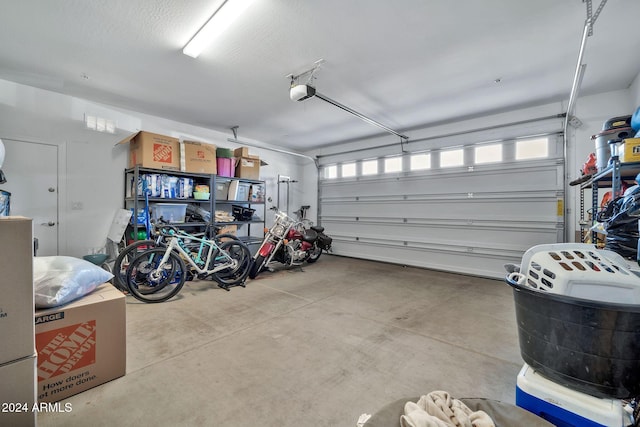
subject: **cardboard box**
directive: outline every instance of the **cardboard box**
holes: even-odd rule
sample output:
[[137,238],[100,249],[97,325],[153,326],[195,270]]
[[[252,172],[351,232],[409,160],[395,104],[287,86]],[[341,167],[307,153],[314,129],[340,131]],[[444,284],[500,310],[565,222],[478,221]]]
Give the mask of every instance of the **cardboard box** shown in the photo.
[[624,163],[631,162],[640,162],[640,138],[629,138],[623,140],[620,149],[620,161]]
[[25,427],[36,426],[38,410],[36,403],[36,355],[32,354],[29,356],[7,364],[0,365],[0,408],[0,426]]
[[237,225],[228,225],[226,226],[220,227],[219,232],[218,230],[217,234],[222,234],[227,233],[236,235],[238,227]]
[[234,157],[238,158],[242,157],[252,159],[259,159],[259,157],[255,155],[250,155],[249,152],[249,148],[247,147],[241,147],[234,150]]
[[180,143],[181,153],[180,162],[181,166],[180,170],[188,172],[196,173],[217,174],[216,145],[192,141],[184,141]]
[[38,357],[37,364],[37,397],[39,402],[55,402],[125,375],[126,367],[126,327],[125,296],[109,283],[100,285],[94,292],[65,306],[35,311],[35,338]]
[[33,243],[32,220],[28,218],[13,216],[15,217],[0,217],[0,335],[2,342],[0,346],[0,365],[33,355],[35,351],[33,322],[34,304],[33,269]]
[[176,138],[144,131],[140,131],[130,135],[117,143],[120,144],[130,142],[129,168],[131,168],[137,165],[147,168],[163,169],[168,170],[180,170],[180,149],[179,140]]
[[257,180],[259,179],[260,161],[258,157],[254,156],[256,158],[249,158],[241,157],[238,159],[235,171],[235,177]]

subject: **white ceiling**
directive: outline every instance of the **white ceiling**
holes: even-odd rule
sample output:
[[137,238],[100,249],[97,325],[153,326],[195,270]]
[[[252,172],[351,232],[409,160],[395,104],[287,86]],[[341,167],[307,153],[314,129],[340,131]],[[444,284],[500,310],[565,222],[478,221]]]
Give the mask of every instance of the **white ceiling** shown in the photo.
[[[299,102],[290,101],[288,73],[297,74],[310,68],[317,59],[326,60],[316,74],[315,84],[319,92],[410,137],[412,128],[569,99],[587,6],[580,0],[256,0],[232,27],[195,59],[182,55],[182,48],[223,0],[0,0],[0,78],[152,115],[232,133],[228,128],[239,125],[239,136],[301,150],[378,134],[383,131],[317,98]],[[640,0],[609,0],[596,22],[593,36],[588,39],[585,60],[587,67],[580,95],[627,88],[640,70]],[[594,12],[601,0],[593,0]]]

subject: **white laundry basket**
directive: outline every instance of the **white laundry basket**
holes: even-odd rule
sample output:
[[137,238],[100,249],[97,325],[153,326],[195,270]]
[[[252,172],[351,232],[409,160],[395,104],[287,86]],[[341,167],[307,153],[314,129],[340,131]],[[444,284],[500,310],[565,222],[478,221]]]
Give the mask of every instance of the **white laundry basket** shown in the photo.
[[631,304],[640,304],[640,277],[631,270],[626,260],[616,253],[608,250],[600,250],[589,244],[568,243],[566,244],[548,244],[535,246],[526,251],[522,259],[520,274],[511,277],[522,284],[545,292],[604,302]]

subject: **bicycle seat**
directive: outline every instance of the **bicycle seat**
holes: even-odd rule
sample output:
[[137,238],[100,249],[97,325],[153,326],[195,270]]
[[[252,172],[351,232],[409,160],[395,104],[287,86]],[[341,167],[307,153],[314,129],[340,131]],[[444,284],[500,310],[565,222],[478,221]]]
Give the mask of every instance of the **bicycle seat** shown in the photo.
[[322,233],[324,231],[324,227],[320,226],[311,226],[310,229],[317,232],[318,233]]

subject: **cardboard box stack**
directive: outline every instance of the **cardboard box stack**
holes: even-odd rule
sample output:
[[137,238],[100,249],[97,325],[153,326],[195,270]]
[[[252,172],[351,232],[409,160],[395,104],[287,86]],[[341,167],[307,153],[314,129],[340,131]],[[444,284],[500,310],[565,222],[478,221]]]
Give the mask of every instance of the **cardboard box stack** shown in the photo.
[[31,219],[20,217],[1,217],[0,222],[0,295],[0,337],[3,341],[0,345],[0,405],[0,426],[35,426],[37,413],[36,402],[36,364],[33,317],[34,309],[33,276],[33,236]]
[[247,147],[242,147],[234,150],[234,156],[236,159],[236,163],[235,176],[241,178],[256,180],[258,180],[260,175],[260,161],[259,156],[250,155]]
[[[130,143],[129,153],[129,168],[136,166],[145,168],[209,174],[218,174],[216,151],[217,147],[212,144],[186,140],[181,142],[176,138],[144,131],[140,131],[131,134],[117,143],[120,144]],[[235,158],[235,172],[233,163],[231,167],[231,174],[235,173],[235,177],[256,180],[260,178],[260,157],[255,155],[250,155],[247,147],[241,147],[232,151]]]
[[35,342],[38,356],[37,369],[37,397],[39,402],[55,402],[125,375],[126,367],[126,327],[125,296],[110,284],[100,285],[94,292],[64,306],[35,311]]

